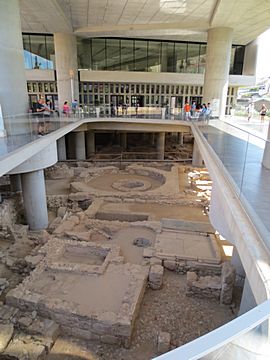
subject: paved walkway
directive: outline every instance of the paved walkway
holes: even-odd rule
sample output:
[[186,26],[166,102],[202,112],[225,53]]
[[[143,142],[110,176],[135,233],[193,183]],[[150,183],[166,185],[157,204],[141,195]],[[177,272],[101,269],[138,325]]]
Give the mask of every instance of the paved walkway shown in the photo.
[[263,151],[265,143],[264,141],[254,136],[252,136],[230,125],[220,121],[213,121],[208,125],[200,126],[200,129],[207,140],[220,159],[222,163],[233,179],[239,191],[239,197],[247,201],[247,210],[251,217],[255,213],[263,223],[268,232],[270,229],[270,171],[262,166]]

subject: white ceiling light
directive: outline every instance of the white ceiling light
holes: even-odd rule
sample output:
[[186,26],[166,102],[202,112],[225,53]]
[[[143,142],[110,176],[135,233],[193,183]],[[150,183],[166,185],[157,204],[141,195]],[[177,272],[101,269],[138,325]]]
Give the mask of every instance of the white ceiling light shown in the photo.
[[186,12],[187,8],[187,0],[160,0],[160,11],[164,13],[171,14],[183,14]]

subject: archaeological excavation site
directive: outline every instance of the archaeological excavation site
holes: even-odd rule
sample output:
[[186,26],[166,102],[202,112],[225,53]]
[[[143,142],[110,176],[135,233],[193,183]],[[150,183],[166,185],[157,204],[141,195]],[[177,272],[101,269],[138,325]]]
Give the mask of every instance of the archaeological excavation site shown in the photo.
[[1,177],[0,232],[0,359],[35,360],[41,359],[56,360],[149,360],[159,356],[219,327],[237,317],[241,295],[241,278],[237,277],[231,261],[232,245],[211,226],[210,219],[212,182],[207,169],[203,166],[196,166],[193,157],[193,137],[189,134],[166,133],[165,149],[162,158],[155,154],[157,140],[150,134],[128,134],[128,141],[120,134],[96,134],[95,153],[83,160],[76,160],[71,152],[67,159],[45,169],[46,194],[49,222],[47,229],[32,230],[26,220],[23,198],[19,186],[15,186],[10,175]]

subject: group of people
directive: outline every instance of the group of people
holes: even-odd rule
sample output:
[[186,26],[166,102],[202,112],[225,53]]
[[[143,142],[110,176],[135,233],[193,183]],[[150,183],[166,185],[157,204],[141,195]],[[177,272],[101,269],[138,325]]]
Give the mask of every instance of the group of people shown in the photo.
[[[52,101],[48,100],[44,101],[44,98],[40,98],[37,103],[36,102],[33,106],[32,112],[39,118],[38,125],[37,133],[41,136],[47,134],[49,131],[50,122],[50,118],[54,112],[58,111],[53,109]],[[75,114],[77,112],[78,108],[78,102],[75,98],[75,100],[73,100],[70,107],[67,101],[65,101],[62,108],[62,112],[65,117],[69,117],[71,113]]]
[[197,104],[194,100],[191,105],[189,102],[186,102],[183,109],[184,119],[185,120],[189,121],[193,119],[204,120],[209,120],[212,113],[211,104],[209,103]]
[[[259,111],[261,123],[263,123],[267,114],[268,110],[265,104],[262,104],[262,105]],[[248,117],[247,119],[249,122],[254,114],[255,108],[254,109],[254,104],[252,101],[247,107],[247,113]]]

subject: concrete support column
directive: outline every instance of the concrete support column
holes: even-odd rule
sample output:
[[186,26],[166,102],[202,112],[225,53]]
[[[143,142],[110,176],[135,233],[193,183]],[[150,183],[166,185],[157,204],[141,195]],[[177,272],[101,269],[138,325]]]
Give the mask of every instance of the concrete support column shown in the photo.
[[75,133],[73,132],[66,134],[66,147],[67,159],[74,159],[76,158],[75,151]]
[[194,140],[193,150],[192,165],[195,167],[202,167],[203,165],[203,159],[200,152],[199,148],[196,141],[195,142],[195,138]]
[[21,175],[22,189],[23,199],[27,222],[31,230],[38,230],[46,228],[48,225],[48,216],[46,198],[45,183],[44,178],[44,174],[43,170],[32,171],[34,172],[22,173]]
[[165,132],[160,132],[159,134],[158,132],[157,141],[157,147],[158,159],[160,160],[164,160],[165,143]]
[[150,143],[153,147],[155,144],[155,133],[151,133],[150,136]]
[[10,187],[12,192],[20,192],[22,189],[21,183],[21,179],[20,174],[16,174],[12,175],[9,175],[10,183]]
[[79,132],[75,132],[75,155],[77,160],[85,160],[86,158],[86,151],[85,136],[85,132],[83,131],[77,131]]
[[58,157],[58,161],[65,161],[67,159],[66,144],[65,140],[65,136],[62,136],[64,137],[58,139],[57,142],[57,149]]
[[[20,15],[19,0],[11,0],[7,1],[0,1],[0,85],[0,103],[2,107],[3,115],[8,115],[23,114],[28,112],[28,97],[24,64],[23,50]],[[19,133],[20,130],[28,124],[15,123],[12,127],[13,133]],[[11,128],[6,123],[6,129],[9,133]]]
[[95,133],[93,131],[89,131],[87,132],[86,133],[86,149],[87,157],[88,159],[91,155],[95,154]]
[[76,36],[71,34],[63,33],[55,33],[54,36],[55,53],[56,63],[56,69],[58,92],[58,96],[59,108],[62,109],[64,102],[68,100],[69,106],[73,100],[79,98],[78,79],[77,49]]
[[184,136],[183,132],[179,132],[181,133],[178,133],[178,143],[182,146],[183,146],[184,140]]
[[246,277],[243,291],[241,300],[240,309],[238,315],[239,316],[245,313],[255,307],[257,304],[252,291],[248,280],[247,277]]
[[122,149],[125,150],[127,149],[127,133],[125,132],[123,133],[121,133],[120,136],[120,141]]
[[270,125],[268,123],[268,132],[267,139],[269,142],[265,142],[264,154],[263,155],[262,164],[265,168],[270,169]]
[[231,28],[223,27],[216,28],[212,28],[208,30],[206,61],[206,66],[204,78],[204,87],[203,102],[210,102],[214,113],[221,117],[225,115],[226,102],[228,86],[230,61],[233,31]]

